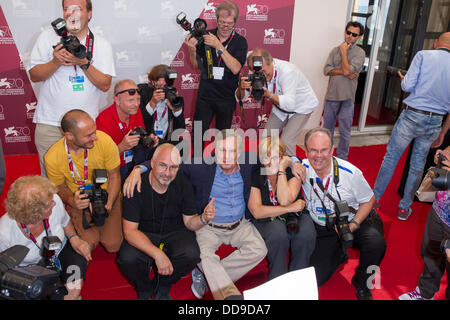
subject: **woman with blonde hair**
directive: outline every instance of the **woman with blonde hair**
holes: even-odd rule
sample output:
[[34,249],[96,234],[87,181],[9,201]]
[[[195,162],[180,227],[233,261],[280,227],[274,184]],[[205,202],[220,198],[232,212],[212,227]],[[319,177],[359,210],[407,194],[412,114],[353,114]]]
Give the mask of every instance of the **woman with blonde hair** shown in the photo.
[[55,251],[54,255],[50,259],[52,266],[58,270],[61,279],[65,285],[68,293],[64,296],[64,300],[80,300],[80,294],[88,263],[92,259],[89,244],[78,236],[61,199],[56,193],[58,188],[48,179],[40,176],[25,176],[17,179],[10,187],[5,202],[7,213],[0,218],[0,252],[16,245],[23,245],[29,249],[28,253],[20,265],[24,266],[32,264],[38,264],[42,259],[41,253],[43,237],[54,236],[59,238],[62,243],[61,249]]
[[[310,258],[315,246],[315,239],[314,226],[308,212],[304,210],[305,204],[301,192],[301,180],[293,176],[290,166],[292,161],[290,157],[286,156],[286,145],[276,136],[268,136],[259,143],[259,155],[262,165],[261,169],[253,173],[251,190],[248,207],[254,218],[253,222],[265,241],[268,251],[267,257],[269,264],[269,280],[287,272],[304,268],[309,266]],[[290,265],[288,267],[286,256],[290,250]]]

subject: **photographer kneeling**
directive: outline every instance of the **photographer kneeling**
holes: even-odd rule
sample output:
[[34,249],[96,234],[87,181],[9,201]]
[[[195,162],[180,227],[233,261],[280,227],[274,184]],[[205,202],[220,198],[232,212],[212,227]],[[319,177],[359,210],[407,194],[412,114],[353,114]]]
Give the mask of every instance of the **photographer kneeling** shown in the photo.
[[148,75],[148,83],[143,83],[138,85],[141,94],[140,107],[147,132],[154,134],[160,139],[169,142],[171,142],[173,132],[178,129],[185,129],[185,122],[183,110],[184,108],[184,99],[178,95],[174,86],[173,86],[177,76],[176,72],[170,69],[167,65],[161,64],[153,67]]
[[[419,278],[418,284],[415,290],[400,296],[398,300],[432,300],[436,292],[438,292],[440,287],[440,283],[446,269],[447,272],[447,281],[446,298],[450,301],[450,201],[449,179],[450,163],[450,145],[444,150],[437,150],[434,161],[437,165],[441,161],[442,168],[447,171],[447,175],[442,180],[446,182],[438,186],[440,190],[436,192],[436,197],[430,210],[428,215],[421,247],[421,255],[424,261],[424,269]],[[442,160],[438,161],[440,155]],[[434,186],[436,181],[432,181]]]
[[[313,222],[308,213],[302,212],[306,205],[300,192],[302,180],[293,176],[290,166],[292,160],[285,153],[286,147],[278,136],[273,137],[269,136],[262,140],[259,145],[259,156],[263,165],[260,170],[253,171],[251,190],[248,207],[254,218],[253,222],[263,238],[268,249],[269,275],[270,280],[287,272],[309,267],[310,257],[315,247],[316,235]],[[289,268],[288,266],[286,256],[289,251],[291,252]]]
[[0,252],[5,250],[15,245],[24,245],[30,250],[20,265],[23,266],[40,263],[43,259],[42,252],[44,246],[43,239],[50,236],[58,237],[62,243],[61,248],[55,251],[54,256],[50,259],[54,268],[58,266],[60,277],[67,289],[68,293],[63,299],[70,300],[79,300],[81,289],[86,274],[87,262],[91,260],[89,244],[78,236],[60,198],[56,193],[57,189],[55,185],[46,178],[38,176],[28,176],[17,179],[11,186],[5,202],[7,213],[0,220]]
[[306,167],[306,180],[303,184],[303,189],[308,209],[317,231],[316,247],[311,257],[311,263],[315,268],[319,286],[325,283],[332,275],[340,264],[346,260],[347,256],[346,248],[351,247],[360,250],[359,264],[352,279],[352,283],[356,288],[356,295],[359,300],[372,300],[371,290],[374,273],[380,264],[384,256],[386,248],[386,243],[382,235],[382,231],[377,228],[381,221],[373,207],[375,195],[360,170],[353,165],[346,161],[332,156],[334,148],[331,133],[328,129],[318,127],[308,131],[305,137],[306,157],[303,163]]

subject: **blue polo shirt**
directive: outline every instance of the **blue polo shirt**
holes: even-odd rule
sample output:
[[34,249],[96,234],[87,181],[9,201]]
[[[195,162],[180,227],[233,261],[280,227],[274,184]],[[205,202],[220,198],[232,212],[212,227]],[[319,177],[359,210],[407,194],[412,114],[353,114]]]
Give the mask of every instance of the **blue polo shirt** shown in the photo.
[[210,199],[215,198],[216,215],[213,222],[218,223],[229,223],[234,222],[242,218],[245,213],[246,204],[244,198],[244,183],[240,171],[240,169],[232,174],[225,174],[220,166],[217,164],[215,173],[214,180],[210,195]]

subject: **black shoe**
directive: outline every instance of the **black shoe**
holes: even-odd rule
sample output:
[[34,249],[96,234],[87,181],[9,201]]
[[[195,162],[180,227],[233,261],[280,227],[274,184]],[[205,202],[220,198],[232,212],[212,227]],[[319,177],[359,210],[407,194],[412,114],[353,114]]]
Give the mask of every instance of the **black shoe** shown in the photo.
[[356,296],[358,300],[373,300],[373,298],[370,289],[368,289],[366,285],[360,285],[356,279],[356,277],[354,276],[351,281],[353,285],[356,289]]
[[169,292],[170,292],[171,287],[164,287],[160,286],[157,291],[154,297],[154,300],[171,300],[171,296]]

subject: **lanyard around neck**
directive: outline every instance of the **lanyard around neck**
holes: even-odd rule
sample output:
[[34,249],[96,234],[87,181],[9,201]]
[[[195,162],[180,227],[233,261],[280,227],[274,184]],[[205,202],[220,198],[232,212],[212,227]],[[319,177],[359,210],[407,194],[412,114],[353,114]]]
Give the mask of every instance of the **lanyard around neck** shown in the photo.
[[[225,51],[228,47],[228,46],[233,38],[235,34],[235,31],[233,31],[231,35],[231,36],[227,42],[227,43],[224,47]],[[218,60],[218,65],[219,67],[222,59],[222,56],[221,54]]]
[[[65,147],[67,153],[70,173],[75,184],[80,185],[80,186],[85,185],[88,179],[88,150],[84,148],[84,179],[82,179],[73,161],[67,146],[67,141],[68,140],[64,139]],[[80,180],[84,180],[82,181],[76,180],[75,176],[74,171],[76,172]]]
[[[39,244],[38,246],[37,241],[33,234],[32,235],[30,231],[28,228],[25,224],[21,223],[20,225],[23,230],[25,233],[36,246],[40,249]],[[43,222],[44,228],[47,236],[51,235],[50,227],[48,219],[44,219]]]

